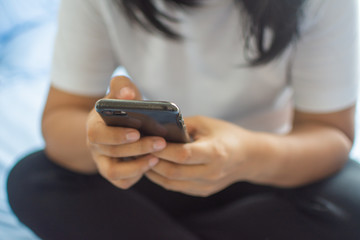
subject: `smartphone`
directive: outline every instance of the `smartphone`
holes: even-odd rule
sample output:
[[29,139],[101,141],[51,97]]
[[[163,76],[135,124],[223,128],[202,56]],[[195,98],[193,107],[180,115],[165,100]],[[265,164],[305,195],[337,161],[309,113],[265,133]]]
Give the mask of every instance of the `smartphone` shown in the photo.
[[170,102],[162,101],[129,100],[110,99],[101,99],[96,102],[95,108],[107,125],[112,126],[118,126],[138,129],[142,136],[161,136],[170,142],[183,143],[190,142],[191,139],[186,130],[186,127],[179,108],[176,104]]

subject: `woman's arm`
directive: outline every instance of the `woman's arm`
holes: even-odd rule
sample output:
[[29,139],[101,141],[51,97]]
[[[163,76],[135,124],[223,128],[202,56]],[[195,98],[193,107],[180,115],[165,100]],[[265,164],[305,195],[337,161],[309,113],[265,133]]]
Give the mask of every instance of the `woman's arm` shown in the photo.
[[337,171],[346,161],[353,142],[354,126],[354,106],[345,110],[328,114],[314,114],[295,112],[293,131],[286,135],[280,135],[258,132],[251,132],[224,121],[202,117],[189,118],[186,122],[195,139],[193,143],[181,145],[177,144],[168,144],[167,149],[154,154],[162,160],[150,171],[146,174],[151,180],[168,189],[194,195],[206,196],[217,192],[238,181],[248,181],[253,183],[283,187],[296,187],[319,180]]
[[47,101],[42,120],[42,130],[46,145],[46,152],[52,160],[58,164],[75,171],[86,173],[91,173],[96,172],[96,167],[94,162],[86,145],[86,122],[90,111],[99,97],[87,97],[68,93],[55,88],[51,87],[49,92]]
[[267,159],[271,167],[269,171],[263,171],[263,173],[253,177],[255,182],[285,187],[294,187],[312,182],[323,178],[333,173],[342,167],[348,158],[348,155],[351,149],[354,137],[354,116],[355,106],[339,112],[324,114],[312,114],[295,111],[293,130],[289,134],[282,136],[277,136],[264,134],[260,134],[257,138],[266,151],[261,152],[257,151],[257,148],[253,148],[253,156],[261,165],[262,159]]

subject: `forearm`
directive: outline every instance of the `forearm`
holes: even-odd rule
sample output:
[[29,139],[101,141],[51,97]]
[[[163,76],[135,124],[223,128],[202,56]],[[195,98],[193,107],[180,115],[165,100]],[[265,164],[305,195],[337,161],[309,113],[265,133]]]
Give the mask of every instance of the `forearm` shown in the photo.
[[255,144],[250,155],[260,171],[256,171],[251,180],[256,183],[272,185],[283,187],[294,187],[303,185],[323,178],[337,171],[346,161],[352,145],[352,140],[341,131],[335,128],[329,126],[317,124],[304,124],[295,127],[288,135],[281,136],[261,133],[255,134],[254,138]]
[[51,112],[47,113],[43,120],[42,126],[43,130],[43,134],[46,144],[46,151],[52,160],[58,164],[71,170],[86,173],[93,173],[97,171],[94,161],[93,161],[89,150],[86,144],[86,121],[89,113],[85,110],[64,108]]

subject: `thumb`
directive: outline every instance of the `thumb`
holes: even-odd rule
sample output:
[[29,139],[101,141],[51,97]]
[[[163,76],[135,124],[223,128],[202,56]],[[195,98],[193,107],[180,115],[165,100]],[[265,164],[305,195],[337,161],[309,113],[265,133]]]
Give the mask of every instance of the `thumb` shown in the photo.
[[184,119],[186,126],[187,131],[193,140],[196,140],[201,136],[209,133],[208,125],[206,121],[204,121],[204,117],[198,116],[194,116],[190,117],[185,117]]
[[141,100],[142,98],[141,94],[139,90],[135,85],[128,77],[124,76],[117,76],[113,78],[112,79],[110,83],[110,91],[108,95],[104,98],[113,99],[118,99],[137,100]]

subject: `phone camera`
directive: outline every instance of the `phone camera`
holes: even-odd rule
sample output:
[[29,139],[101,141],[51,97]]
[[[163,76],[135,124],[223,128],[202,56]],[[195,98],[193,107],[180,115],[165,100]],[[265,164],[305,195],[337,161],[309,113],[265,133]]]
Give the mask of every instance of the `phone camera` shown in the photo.
[[104,111],[102,113],[105,115],[109,115],[107,116],[113,115],[113,112],[111,111]]
[[114,115],[126,116],[128,114],[126,112],[122,111],[114,111],[113,114]]

